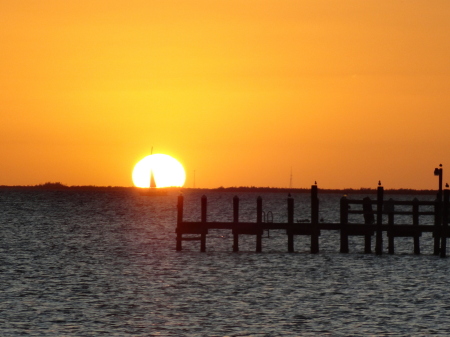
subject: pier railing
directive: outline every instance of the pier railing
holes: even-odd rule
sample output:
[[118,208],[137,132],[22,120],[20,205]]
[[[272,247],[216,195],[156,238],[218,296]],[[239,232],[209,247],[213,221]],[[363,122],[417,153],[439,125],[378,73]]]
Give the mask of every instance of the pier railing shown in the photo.
[[[444,190],[442,202],[438,198],[434,201],[420,201],[416,198],[409,201],[401,201],[390,199],[384,201],[384,190],[382,186],[377,187],[377,197],[374,201],[367,197],[360,200],[350,199],[345,196],[340,199],[340,221],[336,223],[328,223],[319,221],[319,202],[317,185],[312,185],[311,190],[311,222],[294,222],[294,199],[289,195],[287,199],[287,222],[263,222],[263,215],[262,198],[258,197],[256,201],[256,222],[239,222],[239,199],[236,195],[233,199],[233,222],[207,222],[207,196],[201,196],[201,222],[195,222],[183,221],[184,195],[178,196],[178,203],[176,250],[182,251],[182,241],[199,240],[201,252],[206,252],[206,238],[210,229],[226,229],[231,230],[233,237],[233,252],[239,251],[239,235],[254,235],[256,239],[256,252],[262,252],[262,239],[264,230],[279,229],[286,230],[288,252],[294,252],[294,237],[297,235],[310,236],[310,253],[319,253],[319,238],[322,230],[332,230],[340,232],[340,253],[349,253],[349,236],[363,236],[365,240],[365,253],[372,253],[372,237],[375,236],[375,253],[380,256],[383,251],[383,232],[387,232],[388,242],[388,254],[394,254],[396,237],[412,237],[414,245],[414,254],[420,254],[420,238],[424,232],[431,232],[434,240],[434,254],[446,257],[446,242],[450,235],[448,227],[450,190]],[[362,214],[363,221],[357,222],[348,222],[351,214]],[[422,224],[419,220],[425,216],[434,217],[433,224]],[[410,217],[411,221],[407,223],[400,223],[394,220],[396,216]]]

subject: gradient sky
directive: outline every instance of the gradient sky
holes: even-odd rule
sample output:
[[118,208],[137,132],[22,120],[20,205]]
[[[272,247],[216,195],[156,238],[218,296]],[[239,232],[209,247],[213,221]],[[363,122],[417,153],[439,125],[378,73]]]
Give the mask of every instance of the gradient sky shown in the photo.
[[309,187],[316,180],[321,188],[375,187],[380,178],[386,188],[407,188],[430,189],[438,187],[432,170],[442,162],[444,166],[444,183],[450,162],[450,1],[446,0],[332,0],[188,0],[184,1],[118,0],[61,1],[1,0],[0,5],[0,157],[0,185],[31,185],[57,181],[69,185],[106,185],[131,186],[132,166],[151,152],[168,154],[178,159],[187,171],[186,187],[192,187],[195,170],[196,187],[253,186],[288,187],[292,169],[293,187]]

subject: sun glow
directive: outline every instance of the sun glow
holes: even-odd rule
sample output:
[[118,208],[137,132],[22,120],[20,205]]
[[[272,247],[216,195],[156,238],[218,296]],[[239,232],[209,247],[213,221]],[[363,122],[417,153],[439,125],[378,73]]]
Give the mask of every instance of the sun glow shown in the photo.
[[186,177],[185,171],[182,165],[174,158],[168,155],[162,154],[153,154],[144,158],[137,163],[133,169],[132,178],[133,182],[136,187],[146,188],[150,187],[150,176],[153,175],[157,188],[170,187],[180,187],[184,185]]

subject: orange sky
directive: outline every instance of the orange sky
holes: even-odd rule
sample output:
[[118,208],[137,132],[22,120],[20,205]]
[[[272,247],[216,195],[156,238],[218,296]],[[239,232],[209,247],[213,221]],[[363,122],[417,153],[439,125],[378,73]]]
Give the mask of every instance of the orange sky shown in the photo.
[[186,187],[192,187],[195,169],[196,187],[259,186],[288,187],[292,168],[293,187],[309,187],[316,180],[321,188],[375,187],[380,178],[386,188],[437,188],[433,169],[442,162],[446,181],[446,167],[450,168],[450,1],[348,0],[215,0],[157,1],[147,0],[31,1],[1,0],[0,5],[0,157],[0,185],[31,185],[55,181],[70,185],[132,185],[131,174],[134,165],[154,148],[154,153],[165,153],[178,159],[187,171]]

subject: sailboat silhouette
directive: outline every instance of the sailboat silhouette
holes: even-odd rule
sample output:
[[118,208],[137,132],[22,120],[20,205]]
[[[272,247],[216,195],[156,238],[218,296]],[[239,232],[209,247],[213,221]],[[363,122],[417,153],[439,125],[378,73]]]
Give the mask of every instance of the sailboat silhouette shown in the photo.
[[[150,168],[150,181],[149,188],[146,190],[141,191],[141,195],[148,196],[162,196],[167,195],[167,190],[163,188],[158,188],[157,186],[152,168]],[[151,152],[152,155],[153,150],[153,146]]]
[[150,183],[149,187],[151,188],[155,188],[157,187],[156,184],[152,168],[150,171]]

